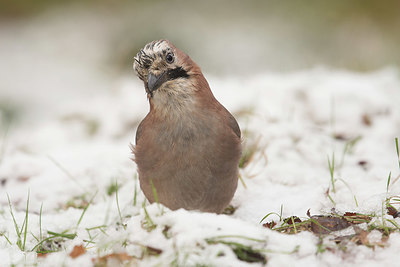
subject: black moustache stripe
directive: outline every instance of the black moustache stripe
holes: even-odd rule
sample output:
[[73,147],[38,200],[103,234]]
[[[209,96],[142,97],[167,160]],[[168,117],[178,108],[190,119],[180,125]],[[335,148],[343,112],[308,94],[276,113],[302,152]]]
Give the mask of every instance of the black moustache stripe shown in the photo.
[[189,76],[187,72],[181,67],[176,67],[178,68],[168,70],[168,76],[169,80],[173,80],[179,78],[188,78]]

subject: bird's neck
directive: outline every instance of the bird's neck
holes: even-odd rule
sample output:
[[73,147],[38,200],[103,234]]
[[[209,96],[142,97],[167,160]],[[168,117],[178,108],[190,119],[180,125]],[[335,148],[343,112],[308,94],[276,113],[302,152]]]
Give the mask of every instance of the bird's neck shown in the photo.
[[150,112],[159,117],[166,120],[181,120],[192,117],[188,114],[198,113],[209,107],[208,102],[213,103],[215,99],[210,89],[208,84],[203,75],[196,75],[193,79],[183,80],[174,83],[168,87],[161,88],[154,93],[152,97],[149,98],[150,106]]
[[178,94],[162,93],[158,92],[158,94],[154,94],[154,96],[149,99],[150,105],[150,112],[151,112],[164,119],[171,119],[175,118],[178,119],[184,115],[184,114],[188,114],[192,112],[195,108],[196,104],[196,96],[191,96],[187,94]]

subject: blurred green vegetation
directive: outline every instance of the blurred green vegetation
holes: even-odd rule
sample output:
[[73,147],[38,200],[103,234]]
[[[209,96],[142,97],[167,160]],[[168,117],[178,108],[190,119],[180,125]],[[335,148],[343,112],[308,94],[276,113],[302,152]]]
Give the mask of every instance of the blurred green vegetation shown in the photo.
[[0,16],[8,18],[18,18],[34,14],[45,10],[55,5],[60,5],[63,1],[41,0],[36,0],[32,1],[26,0],[10,0],[8,1],[2,1],[0,4]]
[[[190,55],[206,74],[236,76],[261,74],[267,71],[288,72],[320,66],[325,66],[356,71],[370,71],[393,66],[400,68],[400,0],[377,1],[371,0],[337,0],[333,1],[305,0],[282,1],[278,0],[205,0],[201,1],[181,0],[161,1],[129,0],[69,0],[7,0],[0,3],[0,134],[12,124],[20,122],[35,110],[38,114],[49,114],[41,108],[56,105],[60,95],[79,96],[78,92],[86,93],[113,88],[115,80],[125,76],[134,77],[132,66],[134,56],[147,43],[154,40],[165,38]],[[101,126],[89,117],[73,120],[87,125],[88,135],[95,134]]]
[[85,0],[81,1],[77,0],[69,0],[65,1],[61,0],[10,0],[6,1],[0,1],[0,16],[6,18],[10,19],[21,18],[37,14],[45,11],[52,8],[66,6],[73,4],[80,5],[81,7],[85,5],[107,5],[107,3],[111,3],[115,1],[103,0]]
[[1,99],[0,100],[0,133],[7,130],[10,124],[12,124],[18,117],[20,112],[20,108],[12,103],[12,102]]
[[[101,11],[101,16],[109,15],[120,18],[121,23],[110,43],[110,62],[118,69],[125,69],[132,64],[132,58],[144,44],[154,39],[167,38],[172,40],[175,45],[185,51],[191,51],[190,55],[201,65],[212,71],[217,71],[226,68],[230,73],[236,69],[242,73],[244,69],[228,55],[219,58],[220,62],[211,60],[212,54],[222,51],[235,53],[234,55],[242,64],[257,68],[266,67],[278,70],[289,70],[310,67],[320,64],[363,71],[379,68],[389,65],[400,65],[400,1],[396,0],[379,1],[375,0],[342,0],[328,1],[308,0],[304,1],[254,0],[249,1],[227,0],[184,1],[180,0],[164,1],[151,1],[137,0],[133,1],[91,0],[82,1],[42,0],[29,1],[25,0],[13,0],[0,3],[0,16],[7,20],[16,20],[55,10],[61,11],[66,7],[74,6],[76,10],[91,10],[95,12]],[[248,47],[256,54],[244,56]],[[230,49],[224,50],[224,42],[230,45]]]
[[[365,0],[361,1],[353,0],[342,0],[328,1],[308,0],[304,1],[300,0],[287,1],[271,0],[252,0],[248,1],[230,0],[224,0],[214,1],[210,0],[200,1],[195,1],[174,0],[170,1],[166,1],[170,7],[168,12],[172,11],[180,5],[186,6],[188,5],[197,10],[202,7],[208,10],[208,16],[216,11],[220,13],[222,7],[227,13],[238,6],[245,14],[250,10],[256,15],[278,13],[284,16],[289,15],[293,15],[292,19],[298,20],[318,26],[314,22],[323,20],[333,22],[339,20],[344,17],[365,16],[383,24],[394,23],[399,23],[400,19],[400,1],[394,0],[387,0],[383,1],[373,0]],[[10,0],[0,2],[0,15],[4,17],[13,18],[18,18],[42,12],[55,7],[68,6],[72,4],[83,7],[86,6],[120,9],[124,9],[128,6],[138,4],[151,6],[158,2],[164,2],[159,0],[82,0],[33,0]]]

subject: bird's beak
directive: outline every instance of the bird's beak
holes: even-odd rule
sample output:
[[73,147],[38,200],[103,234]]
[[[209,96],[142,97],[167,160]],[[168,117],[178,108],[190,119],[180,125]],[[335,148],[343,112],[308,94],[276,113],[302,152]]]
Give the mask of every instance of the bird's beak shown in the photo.
[[149,72],[147,80],[147,86],[150,93],[151,93],[159,88],[167,79],[166,71],[157,76],[150,72]]

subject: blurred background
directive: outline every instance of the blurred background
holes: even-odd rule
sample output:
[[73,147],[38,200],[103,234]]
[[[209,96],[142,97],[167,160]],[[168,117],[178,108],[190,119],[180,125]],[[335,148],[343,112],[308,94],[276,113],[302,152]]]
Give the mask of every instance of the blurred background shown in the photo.
[[17,124],[43,119],[65,103],[87,99],[100,91],[114,90],[123,79],[135,79],[132,67],[133,58],[140,48],[152,40],[166,38],[191,56],[201,67],[206,74],[223,77],[230,76],[248,76],[265,72],[289,72],[321,66],[344,69],[360,72],[367,72],[388,67],[398,67],[400,60],[400,0],[378,1],[365,0],[361,1],[338,0],[334,1],[224,1],[112,1],[108,0],[86,1],[37,0],[33,1],[10,0],[0,2],[0,97],[1,129],[5,130],[11,121]]

